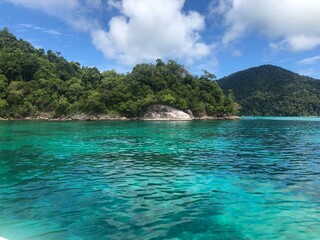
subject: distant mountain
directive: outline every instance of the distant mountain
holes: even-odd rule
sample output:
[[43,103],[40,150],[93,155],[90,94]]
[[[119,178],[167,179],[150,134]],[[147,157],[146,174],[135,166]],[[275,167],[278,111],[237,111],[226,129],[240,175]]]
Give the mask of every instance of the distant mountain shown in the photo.
[[222,89],[226,92],[229,90],[233,91],[235,99],[241,106],[240,114],[245,115],[278,116],[320,116],[320,81],[309,77],[305,77],[277,66],[269,65],[263,65],[258,67],[254,67],[246,70],[240,71],[223,78],[218,81]]

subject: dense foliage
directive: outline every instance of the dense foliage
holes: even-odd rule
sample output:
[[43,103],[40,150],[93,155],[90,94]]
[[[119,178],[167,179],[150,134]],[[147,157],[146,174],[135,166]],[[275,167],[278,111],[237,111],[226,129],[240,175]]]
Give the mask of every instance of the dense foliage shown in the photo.
[[171,60],[166,63],[158,59],[155,64],[140,64],[135,66],[130,74],[119,74],[112,70],[101,73],[94,67],[84,67],[76,62],[69,62],[57,53],[50,51],[45,52],[44,49],[37,49],[25,41],[16,39],[6,28],[0,32],[0,117],[7,117],[20,118],[48,113],[53,117],[67,116],[78,113],[118,115],[130,117],[136,117],[141,116],[149,105],[154,103],[165,104],[184,110],[190,109],[197,116],[204,114],[212,116],[235,113],[235,104],[232,93],[225,95],[217,82],[211,79],[215,76],[204,70],[204,75],[200,77],[189,74],[184,67]]
[[299,75],[279,67],[268,65],[263,65],[263,66],[252,68],[239,72],[233,74],[218,81],[220,85],[226,91],[230,89],[234,92],[235,99],[241,106],[241,115],[248,115],[275,116],[320,116],[320,80],[316,80],[311,78]]

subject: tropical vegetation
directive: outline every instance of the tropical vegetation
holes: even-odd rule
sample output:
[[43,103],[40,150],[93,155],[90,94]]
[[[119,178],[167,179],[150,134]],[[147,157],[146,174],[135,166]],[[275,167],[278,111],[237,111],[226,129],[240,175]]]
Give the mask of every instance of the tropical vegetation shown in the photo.
[[315,79],[297,74],[277,66],[268,65],[264,65],[235,73],[219,80],[219,84],[225,91],[232,90],[236,100],[241,106],[240,112],[242,115],[267,116],[320,116],[320,80]]
[[191,110],[195,116],[207,115],[216,116],[236,114],[237,106],[234,100],[232,92],[224,94],[217,82],[214,75],[206,71],[200,77],[192,75],[181,65],[171,60],[164,62],[158,58],[155,64],[137,64],[129,74],[117,73],[114,69],[101,72],[95,67],[81,66],[78,62],[68,61],[58,52],[36,48],[26,41],[18,39],[5,28],[0,33],[0,118],[23,118],[48,113],[53,117],[69,116],[76,113],[97,114],[107,114],[111,116],[124,116],[132,118],[141,116],[149,105],[157,103],[169,105],[182,110]]

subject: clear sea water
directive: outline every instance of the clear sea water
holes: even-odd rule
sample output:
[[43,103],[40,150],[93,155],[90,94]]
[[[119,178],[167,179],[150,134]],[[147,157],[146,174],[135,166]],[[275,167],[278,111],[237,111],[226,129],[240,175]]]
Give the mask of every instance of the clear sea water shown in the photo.
[[320,118],[247,118],[237,121],[152,122],[62,122],[0,121],[0,236],[10,240],[105,239],[300,239],[320,239]]

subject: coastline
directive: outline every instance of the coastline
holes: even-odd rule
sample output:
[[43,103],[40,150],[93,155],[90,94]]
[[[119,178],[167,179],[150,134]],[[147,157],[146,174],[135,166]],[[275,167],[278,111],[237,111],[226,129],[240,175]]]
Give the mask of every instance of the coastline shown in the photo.
[[211,116],[194,117],[193,119],[189,120],[185,120],[170,118],[166,118],[144,119],[141,117],[133,118],[129,118],[122,116],[117,116],[113,117],[106,115],[96,115],[76,114],[78,115],[65,117],[66,116],[58,117],[58,118],[47,116],[26,117],[24,118],[0,118],[0,121],[41,121],[56,122],[79,121],[149,121],[197,121],[220,120],[239,120],[242,118],[241,117],[234,115],[226,115],[217,117]]
[[194,120],[240,120],[241,118],[240,116],[234,115],[226,115],[222,116],[218,116],[218,117],[211,116],[195,117]]

